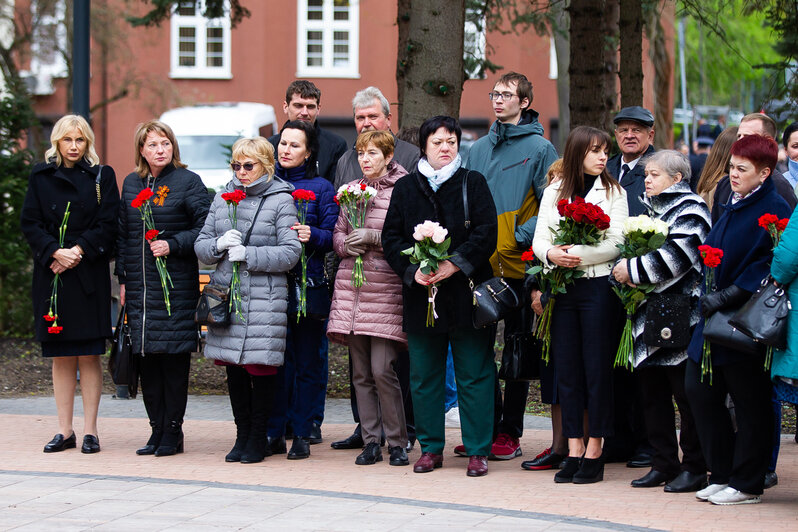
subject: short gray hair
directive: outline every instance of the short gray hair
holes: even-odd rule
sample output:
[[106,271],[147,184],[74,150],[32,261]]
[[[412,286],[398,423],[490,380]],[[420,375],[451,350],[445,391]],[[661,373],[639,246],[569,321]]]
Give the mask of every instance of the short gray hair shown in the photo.
[[375,99],[378,100],[382,108],[383,114],[387,117],[390,113],[390,106],[388,101],[380,90],[373,86],[371,86],[357,92],[352,101],[353,115],[355,114],[358,109],[369,107],[373,104]]
[[669,177],[674,178],[677,173],[682,174],[682,181],[690,184],[691,174],[691,167],[688,157],[682,153],[675,150],[661,150],[655,152],[642,160],[641,163],[645,166],[651,163],[658,165]]

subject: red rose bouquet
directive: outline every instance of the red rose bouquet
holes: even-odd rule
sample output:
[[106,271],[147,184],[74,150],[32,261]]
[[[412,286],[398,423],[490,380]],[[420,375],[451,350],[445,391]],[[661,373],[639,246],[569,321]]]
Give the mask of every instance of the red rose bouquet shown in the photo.
[[[437,222],[426,220],[414,227],[413,239],[417,241],[414,246],[401,251],[402,255],[408,256],[411,264],[419,264],[419,268],[423,274],[427,274],[438,269],[440,262],[446,260],[452,256],[447,253],[451,243],[451,239],[448,235],[448,231]],[[433,327],[437,314],[435,310],[435,300],[438,288],[435,284],[427,286],[428,296],[428,307],[426,317],[426,327]]]
[[[150,199],[155,195],[150,187],[146,187],[131,201],[131,206],[139,210],[144,224],[144,238],[148,241],[155,241],[160,233],[155,226]],[[156,265],[162,287],[167,312],[171,317],[171,310],[169,294],[170,287],[173,287],[172,281],[166,266],[166,257],[155,257]],[[158,193],[156,199],[151,202],[162,206],[168,193],[168,187],[163,186],[158,188]]]
[[[350,183],[339,188],[334,199],[346,216],[352,228],[355,229],[364,227],[367,209],[369,201],[378,194],[376,189],[363,183],[356,184]],[[362,256],[356,256],[352,276],[353,285],[357,288],[361,287],[366,282],[363,272],[363,261]]]
[[[712,247],[707,245],[700,245],[698,249],[705,267],[705,293],[709,293],[713,290],[714,280],[714,269],[720,265],[724,253],[721,249]],[[708,375],[710,380],[710,386],[712,382],[711,344],[704,338],[702,351],[701,366],[701,379],[702,383],[705,375]]]
[[[301,266],[300,295],[298,303],[297,318],[298,322],[301,316],[306,316],[307,302],[307,265],[309,257],[307,256],[304,243],[302,243],[300,261]],[[298,220],[301,225],[306,225],[307,211],[308,205],[310,201],[316,201],[316,195],[312,190],[296,189],[292,195],[297,204],[298,214]]]
[[[240,262],[232,261],[232,275],[230,288],[229,307],[229,312],[234,312],[241,322],[246,321],[242,311],[242,305],[240,275],[239,271],[240,267]],[[221,194],[221,198],[225,201],[228,207],[228,214],[232,228],[237,228],[237,209],[239,202],[246,198],[246,193],[242,190],[234,190],[234,191]]]
[[[52,324],[48,326],[48,333],[53,334],[58,334],[62,331],[63,327],[58,325],[57,296],[57,289],[60,282],[60,274],[55,273],[51,288],[51,294],[48,313],[42,317],[47,322]],[[59,229],[59,248],[63,248],[68,219],[70,214],[70,210],[71,202],[67,202],[64,214]]]
[[[557,208],[561,218],[553,230],[553,245],[595,245],[601,241],[610,225],[610,218],[601,208],[594,204],[585,202],[582,197],[575,197],[573,201],[563,199],[558,202]],[[566,286],[583,276],[584,272],[578,269],[555,266],[547,271],[540,264],[527,270],[528,274],[537,276],[540,289],[550,295],[539,321],[536,333],[537,338],[543,341],[542,358],[548,365],[551,337],[551,321],[556,295],[566,293]],[[546,257],[537,257],[543,262]]]

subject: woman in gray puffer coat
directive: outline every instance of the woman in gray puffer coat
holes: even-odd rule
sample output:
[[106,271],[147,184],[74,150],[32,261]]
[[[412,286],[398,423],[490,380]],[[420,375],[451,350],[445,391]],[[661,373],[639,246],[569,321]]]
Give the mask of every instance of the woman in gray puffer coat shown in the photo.
[[[231,311],[230,324],[225,326],[209,326],[204,354],[218,364],[226,366],[229,395],[236,425],[236,440],[233,448],[224,459],[229,462],[255,463],[262,461],[266,453],[266,430],[278,366],[283,364],[286,340],[288,292],[286,273],[298,262],[301,247],[295,231],[290,230],[297,220],[291,185],[274,176],[274,151],[270,143],[262,137],[240,139],[232,147],[232,167],[235,173],[224,192],[216,195],[203,228],[194,246],[198,258],[204,263],[218,265],[210,282],[229,287],[232,278],[233,262],[239,262],[241,317]],[[237,205],[237,227],[233,227],[229,215],[231,207],[223,195],[241,190],[247,195]]]
[[[387,131],[366,131],[359,136],[356,143],[358,158],[364,177],[349,184],[358,187],[364,185],[376,189],[376,195],[369,201],[363,228],[353,229],[347,218],[346,209],[341,209],[333,234],[333,248],[343,258],[336,276],[327,334],[330,340],[349,346],[353,373],[352,378],[359,408],[360,420],[365,448],[355,461],[359,465],[370,465],[382,460],[380,441],[383,429],[389,446],[389,465],[410,465],[405,451],[408,440],[401,388],[394,366],[399,353],[407,344],[406,334],[402,331],[403,305],[401,281],[385,260],[381,243],[381,235],[394,184],[408,172],[393,160],[395,138]],[[358,289],[351,280],[356,256],[362,256],[365,283]]]
[[[658,294],[684,295],[689,301],[689,330],[699,322],[698,299],[701,294],[701,260],[698,248],[706,238],[711,226],[709,210],[701,197],[691,191],[689,184],[691,170],[687,156],[672,150],[656,151],[642,162],[645,166],[645,194],[641,199],[650,217],[666,222],[670,229],[665,242],[659,249],[631,259],[622,259],[613,269],[612,276],[619,282],[630,284],[651,284],[655,287],[648,300],[639,306],[633,320],[634,348],[632,363],[639,376],[642,392],[643,411],[648,437],[655,451],[650,472],[631,483],[634,488],[657,487],[666,482],[665,492],[687,492],[702,489],[706,484],[706,469],[693,416],[685,392],[685,372],[687,357],[687,346],[665,348],[647,344],[644,335],[647,307],[655,304],[669,305],[667,298],[657,303],[652,299]],[[683,451],[683,461],[679,461],[673,407],[673,397],[677,403],[681,417],[680,445]],[[662,338],[670,338],[674,331],[663,329]],[[691,336],[688,331],[687,342]]]

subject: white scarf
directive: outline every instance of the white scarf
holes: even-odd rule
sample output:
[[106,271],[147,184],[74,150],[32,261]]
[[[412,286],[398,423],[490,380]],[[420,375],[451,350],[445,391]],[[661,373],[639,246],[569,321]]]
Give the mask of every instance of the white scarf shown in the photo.
[[449,179],[461,166],[461,158],[459,152],[455,159],[447,165],[437,170],[433,169],[425,157],[422,157],[418,162],[417,167],[419,172],[427,178],[433,192],[437,192],[441,185]]

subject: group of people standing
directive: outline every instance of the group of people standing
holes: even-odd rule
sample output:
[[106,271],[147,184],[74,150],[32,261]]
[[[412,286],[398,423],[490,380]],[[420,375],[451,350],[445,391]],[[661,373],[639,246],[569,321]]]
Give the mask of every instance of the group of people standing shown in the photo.
[[[495,325],[476,329],[472,320],[473,286],[499,275],[520,296],[522,306],[540,314],[553,298],[527,272],[523,252],[531,249],[545,269],[572,268],[581,272],[552,309],[550,364],[541,363],[541,398],[552,407],[552,445],[521,467],[533,471],[557,469],[556,483],[586,484],[602,481],[605,462],[622,460],[651,470],[631,485],[688,493],[717,504],[759,502],[774,449],[774,389],[759,357],[712,345],[713,383],[701,371],[704,317],[747,300],[768,273],[774,256],[769,234],[756,225],[762,213],[788,218],[797,201],[791,187],[782,187],[775,174],[777,147],[765,115],[747,115],[725,154],[711,153],[696,188],[688,158],[673,150],[654,151],[654,116],[642,107],[623,108],[614,119],[620,154],[610,159],[611,136],[601,130],[580,125],[570,132],[560,161],[531,107],[533,86],[524,75],[512,72],[501,77],[488,95],[496,118],[487,135],[476,142],[464,160],[460,155],[461,128],[454,118],[439,115],[423,122],[411,144],[392,135],[390,105],[379,90],[369,86],[352,99],[357,138],[353,149],[316,123],[322,94],[312,83],[298,80],[289,86],[283,108],[288,120],[276,136],[239,139],[232,147],[232,180],[214,197],[180,160],[178,144],[169,126],[155,120],[140,125],[135,136],[136,170],[125,178],[120,197],[113,169],[99,165],[90,126],[73,114],[55,124],[46,161],[33,169],[22,218],[23,230],[34,252],[34,309],[44,356],[51,356],[60,430],[44,452],[75,447],[71,405],[79,366],[86,418],[83,453],[100,451],[96,423],[101,381],[99,357],[111,332],[109,262],[114,257],[134,349],[140,356],[142,393],[153,432],[138,454],[164,456],[182,452],[190,354],[200,346],[194,314],[199,294],[198,261],[215,267],[211,282],[228,287],[235,276],[240,282],[241,313],[232,313],[229,325],[209,325],[203,354],[225,368],[237,435],[226,461],[254,464],[275,453],[297,460],[310,456],[310,445],[321,441],[327,369],[327,340],[348,346],[355,433],[331,446],[336,449],[362,449],[355,463],[367,466],[383,460],[381,446],[387,441],[390,466],[409,465],[408,452],[417,440],[423,452],[412,468],[422,474],[443,466],[446,357],[452,353],[463,439],[453,453],[468,457],[467,475],[484,476],[490,459],[509,460],[522,455],[520,444],[529,382],[507,381],[502,391],[494,360]],[[646,345],[644,303],[633,317],[633,373],[612,368],[624,312],[611,286],[653,284],[653,294],[678,295],[687,301],[693,341],[672,348]],[[611,221],[597,244],[561,246],[552,237],[562,218],[557,206],[578,197],[601,208]],[[667,223],[671,230],[661,248],[634,259],[618,259],[625,219],[644,213]],[[427,274],[408,257],[424,221],[436,221],[448,231],[449,256]],[[362,224],[355,224],[336,200],[336,190],[347,183],[375,191]],[[787,285],[798,269],[790,225],[775,253],[773,276]],[[708,292],[698,247],[704,243],[723,250],[724,257]],[[792,391],[795,366],[789,349],[774,356],[774,369],[784,396]],[[504,316],[505,345],[532,328],[526,312],[519,308]],[[151,209],[158,235],[149,234],[135,201],[145,187],[157,195]],[[58,330],[52,332],[53,277],[59,275]],[[164,258],[171,278],[168,303],[159,276],[158,258]],[[235,226],[224,194],[240,193]],[[677,443],[673,397],[681,414],[681,438]],[[735,404],[736,436],[726,404],[727,393]],[[434,304],[434,326],[425,321],[429,304]],[[352,282],[360,263],[366,283]],[[71,205],[65,236],[59,233]]]

